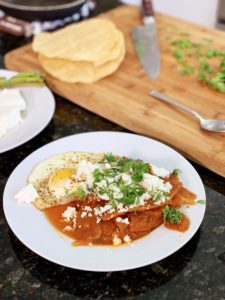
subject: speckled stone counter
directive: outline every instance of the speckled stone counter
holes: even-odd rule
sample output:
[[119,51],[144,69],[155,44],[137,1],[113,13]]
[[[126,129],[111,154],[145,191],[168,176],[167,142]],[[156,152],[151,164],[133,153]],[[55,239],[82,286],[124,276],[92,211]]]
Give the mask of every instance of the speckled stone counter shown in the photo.
[[[50,262],[36,255],[22,244],[14,235],[8,226],[3,213],[2,204],[0,210],[0,299],[53,299],[112,299],[176,299],[191,300],[200,299],[225,300],[225,179],[197,165],[192,163],[199,173],[204,183],[208,202],[205,218],[200,228],[191,240],[181,249],[164,260],[149,266],[129,271],[109,273],[101,273],[87,272],[69,269]],[[13,170],[26,156],[44,144],[65,136],[82,132],[106,130],[122,131],[126,130],[99,117],[61,98],[56,95],[56,111],[50,124],[37,136],[23,145],[17,148],[0,155],[0,194],[1,200],[6,181]],[[4,34],[0,34],[0,51],[1,55],[27,42],[25,39],[17,38]],[[98,11],[106,10],[116,5],[116,1],[101,1]],[[3,61],[1,56],[1,64],[3,68]]]

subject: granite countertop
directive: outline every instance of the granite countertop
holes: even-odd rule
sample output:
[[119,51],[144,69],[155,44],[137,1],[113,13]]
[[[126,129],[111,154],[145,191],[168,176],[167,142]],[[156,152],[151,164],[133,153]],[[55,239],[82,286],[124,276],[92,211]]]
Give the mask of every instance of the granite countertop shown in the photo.
[[[67,299],[128,299],[184,299],[191,300],[200,299],[225,300],[225,179],[191,162],[200,174],[206,190],[208,204],[205,217],[200,228],[191,240],[181,249],[167,258],[154,264],[134,270],[109,273],[97,273],[74,270],[54,264],[36,255],[22,244],[14,235],[8,226],[1,205],[0,212],[0,299]],[[56,95],[56,111],[50,124],[37,136],[23,145],[17,148],[0,155],[0,191],[1,199],[7,179],[17,164],[33,151],[45,144],[61,137],[76,133],[103,130],[126,131],[126,130],[61,98]],[[6,52],[26,43],[27,39],[17,38],[0,33],[1,64],[3,68],[3,56]],[[116,1],[105,0],[100,3],[97,11],[102,11],[117,5]]]

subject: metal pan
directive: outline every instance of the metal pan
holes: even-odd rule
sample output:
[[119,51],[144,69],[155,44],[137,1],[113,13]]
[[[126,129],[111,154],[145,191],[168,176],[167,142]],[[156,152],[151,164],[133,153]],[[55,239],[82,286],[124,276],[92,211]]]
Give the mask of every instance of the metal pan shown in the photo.
[[25,20],[29,21],[40,20],[44,21],[45,20],[52,20],[61,19],[70,16],[79,11],[83,4],[88,1],[84,0],[60,0],[62,1],[54,0],[0,0],[0,8],[7,14],[16,18]]

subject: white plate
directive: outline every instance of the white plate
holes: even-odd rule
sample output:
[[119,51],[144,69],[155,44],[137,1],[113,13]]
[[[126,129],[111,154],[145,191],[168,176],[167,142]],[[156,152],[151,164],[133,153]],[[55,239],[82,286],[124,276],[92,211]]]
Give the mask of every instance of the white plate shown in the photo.
[[92,246],[75,247],[71,246],[71,239],[59,233],[48,221],[42,212],[38,211],[32,204],[18,204],[14,199],[15,193],[21,189],[26,183],[27,178],[33,167],[39,162],[52,155],[69,151],[109,152],[133,158],[139,158],[172,171],[175,167],[182,170],[181,180],[188,189],[197,194],[198,199],[205,199],[205,192],[201,179],[195,170],[185,158],[169,147],[152,139],[137,135],[117,132],[93,132],[69,136],[50,143],[34,152],[21,162],[13,172],[8,181],[5,188],[3,200],[4,212],[9,225],[17,237],[30,249],[41,256],[51,261],[61,265],[77,269],[93,271],[114,271],[131,269],[147,265],[160,260],[175,252],[190,240],[200,226],[205,212],[205,205],[198,204],[192,207],[184,209],[190,220],[190,227],[184,234],[179,232],[166,229],[163,225],[158,228],[148,235],[134,242],[133,245],[125,245],[117,247],[103,246]]
[[[48,124],[52,118],[55,110],[55,102],[54,97],[50,90],[46,87],[18,87],[25,100],[27,105],[27,109],[24,121],[17,126],[8,131],[6,135],[0,138],[0,153],[10,150],[26,142],[34,137],[44,129]],[[4,70],[0,70],[0,76],[3,76],[9,78],[17,74],[18,73],[10,71]]]

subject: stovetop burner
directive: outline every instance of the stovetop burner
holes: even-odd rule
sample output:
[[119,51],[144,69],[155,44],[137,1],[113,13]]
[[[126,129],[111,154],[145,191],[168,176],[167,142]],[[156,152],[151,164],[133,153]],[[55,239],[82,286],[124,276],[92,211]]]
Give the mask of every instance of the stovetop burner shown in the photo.
[[89,0],[81,7],[80,11],[72,15],[62,19],[53,20],[49,21],[36,21],[30,22],[22,20],[17,19],[13,17],[5,15],[5,13],[0,10],[0,31],[8,33],[15,36],[22,36],[29,37],[43,31],[51,31],[64,26],[71,23],[76,22],[84,18],[88,17],[95,7],[95,0]]

